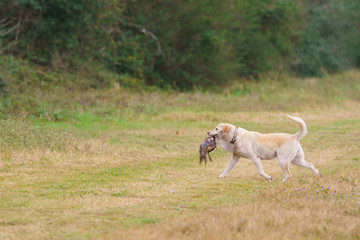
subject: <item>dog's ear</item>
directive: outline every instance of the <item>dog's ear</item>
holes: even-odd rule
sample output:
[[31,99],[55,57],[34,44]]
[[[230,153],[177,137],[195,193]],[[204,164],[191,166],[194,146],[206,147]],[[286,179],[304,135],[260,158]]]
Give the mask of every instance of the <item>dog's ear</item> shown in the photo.
[[222,128],[223,133],[226,134],[228,133],[230,127],[227,125],[223,125]]

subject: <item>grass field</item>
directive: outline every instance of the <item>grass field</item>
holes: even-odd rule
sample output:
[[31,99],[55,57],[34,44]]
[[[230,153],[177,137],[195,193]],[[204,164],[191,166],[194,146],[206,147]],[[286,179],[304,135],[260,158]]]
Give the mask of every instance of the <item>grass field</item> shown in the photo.
[[[360,152],[360,73],[353,71],[323,79],[295,79],[276,81],[264,80],[262,84],[252,83],[242,83],[214,93],[170,93],[154,92],[130,93],[117,87],[113,89],[81,91],[66,91],[59,87],[49,90],[31,89],[26,95],[30,103],[22,107],[22,114],[10,115],[0,121],[1,132],[0,191],[0,239],[231,239],[360,239],[360,184],[359,180]],[[212,153],[213,162],[199,166],[198,146],[206,133],[220,122],[228,122],[246,129],[265,133],[276,132],[296,133],[299,127],[287,119],[287,114],[301,117],[307,124],[309,133],[301,140],[307,161],[311,162],[325,175],[321,179],[307,169],[291,166],[293,178],[285,183],[281,182],[283,174],[276,160],[263,162],[265,171],[274,178],[275,182],[269,182],[260,177],[251,161],[243,158],[226,179],[217,178],[227,164],[231,154],[219,149]],[[31,103],[40,102],[40,98],[44,105],[36,105],[40,112],[31,113]],[[17,96],[18,102],[25,101],[25,96]],[[11,109],[20,108],[12,104]]]

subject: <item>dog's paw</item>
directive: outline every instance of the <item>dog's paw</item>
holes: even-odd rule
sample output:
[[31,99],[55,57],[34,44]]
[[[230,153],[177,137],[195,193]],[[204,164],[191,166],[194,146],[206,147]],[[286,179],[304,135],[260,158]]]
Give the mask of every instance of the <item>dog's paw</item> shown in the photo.
[[225,178],[225,176],[221,174],[222,175],[217,176],[220,178]]
[[316,174],[320,177],[324,177],[323,176],[320,172]]
[[274,180],[272,177],[270,177],[267,179],[271,182],[275,181]]

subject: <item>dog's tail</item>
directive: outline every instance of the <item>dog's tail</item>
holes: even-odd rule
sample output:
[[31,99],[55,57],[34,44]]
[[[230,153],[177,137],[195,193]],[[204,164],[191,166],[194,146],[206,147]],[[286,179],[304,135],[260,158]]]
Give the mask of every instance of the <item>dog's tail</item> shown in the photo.
[[296,140],[299,140],[307,134],[307,127],[304,121],[301,119],[297,117],[293,117],[289,115],[287,116],[293,121],[299,124],[300,126],[300,131],[293,135],[298,139]]

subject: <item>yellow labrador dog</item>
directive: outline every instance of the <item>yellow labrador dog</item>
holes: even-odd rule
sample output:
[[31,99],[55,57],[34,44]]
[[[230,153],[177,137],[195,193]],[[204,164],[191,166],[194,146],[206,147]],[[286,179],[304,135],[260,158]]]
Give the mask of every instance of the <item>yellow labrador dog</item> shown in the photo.
[[224,171],[219,177],[226,177],[233,167],[237,164],[241,157],[251,159],[255,165],[260,175],[270,181],[274,181],[272,177],[265,173],[261,161],[271,159],[277,157],[280,165],[285,174],[283,181],[285,181],[292,176],[289,167],[290,163],[311,169],[318,177],[323,175],[315,168],[313,164],[306,162],[304,158],[304,153],[299,141],[303,137],[307,134],[307,128],[305,122],[301,119],[297,117],[287,116],[293,121],[300,125],[300,131],[293,135],[284,133],[260,134],[262,133],[248,131],[241,128],[237,128],[231,124],[221,123],[213,130],[208,133],[211,136],[217,135],[219,146],[226,150],[233,153],[232,157],[228,165]]

